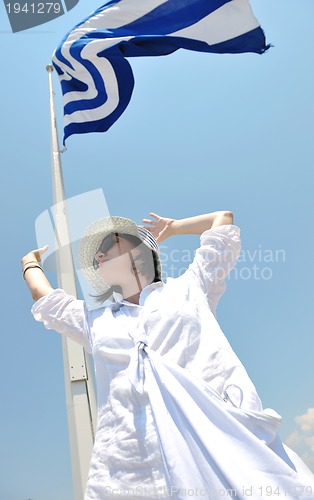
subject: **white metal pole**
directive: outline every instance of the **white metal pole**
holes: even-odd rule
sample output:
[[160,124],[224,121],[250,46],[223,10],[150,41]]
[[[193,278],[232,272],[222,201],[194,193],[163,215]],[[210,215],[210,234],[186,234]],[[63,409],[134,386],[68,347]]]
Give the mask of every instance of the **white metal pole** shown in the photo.
[[[90,355],[79,345],[66,337],[62,336],[63,355],[66,399],[71,457],[74,500],[83,500],[93,445],[96,422],[96,400],[92,370],[92,363]],[[66,207],[62,169],[57,129],[52,81],[53,66],[49,64],[46,68],[48,72],[49,82],[50,104],[51,135],[53,200],[55,207],[55,228],[57,239],[62,245],[57,254],[58,286],[71,295],[77,296],[74,267],[67,222]]]

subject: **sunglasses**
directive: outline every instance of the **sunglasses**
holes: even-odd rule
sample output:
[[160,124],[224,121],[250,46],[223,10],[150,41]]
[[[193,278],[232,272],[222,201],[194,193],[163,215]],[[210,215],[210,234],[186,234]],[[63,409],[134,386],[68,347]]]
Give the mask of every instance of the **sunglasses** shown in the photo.
[[[104,254],[108,252],[110,248],[112,248],[115,244],[119,244],[119,238],[118,233],[110,233],[102,242],[98,250],[95,255],[96,255],[100,252]],[[97,270],[99,266],[99,262],[95,257],[93,261],[93,266],[95,270]]]

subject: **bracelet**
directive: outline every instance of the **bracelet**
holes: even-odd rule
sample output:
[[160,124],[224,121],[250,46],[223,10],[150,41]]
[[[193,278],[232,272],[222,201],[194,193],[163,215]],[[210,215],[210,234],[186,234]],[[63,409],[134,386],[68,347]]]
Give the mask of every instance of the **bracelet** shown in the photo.
[[23,278],[25,281],[25,275],[26,271],[32,268],[37,268],[41,269],[41,270],[44,274],[44,271],[40,265],[38,264],[36,265],[30,265],[27,267],[22,271]]

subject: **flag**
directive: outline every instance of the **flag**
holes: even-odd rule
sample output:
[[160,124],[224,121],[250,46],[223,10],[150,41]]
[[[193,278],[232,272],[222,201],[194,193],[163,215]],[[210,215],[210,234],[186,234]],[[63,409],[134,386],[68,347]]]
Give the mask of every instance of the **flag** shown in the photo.
[[125,110],[130,100],[134,85],[132,69],[126,58],[140,56],[158,56],[172,53],[180,48],[211,53],[239,53],[248,52],[263,53],[267,48],[264,34],[250,7],[248,0],[109,0],[68,33],[54,52],[53,63],[58,73],[62,87],[64,111],[64,141],[73,134],[107,131]]

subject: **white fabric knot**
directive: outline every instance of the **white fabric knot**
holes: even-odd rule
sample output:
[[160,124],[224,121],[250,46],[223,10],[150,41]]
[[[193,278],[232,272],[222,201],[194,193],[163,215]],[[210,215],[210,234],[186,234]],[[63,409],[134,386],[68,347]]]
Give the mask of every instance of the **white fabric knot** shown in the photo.
[[144,359],[147,355],[146,349],[148,345],[146,337],[142,337],[137,339],[131,357],[128,369],[129,373],[129,379],[131,384],[135,391],[139,394],[143,394],[144,392],[145,371],[144,368]]

